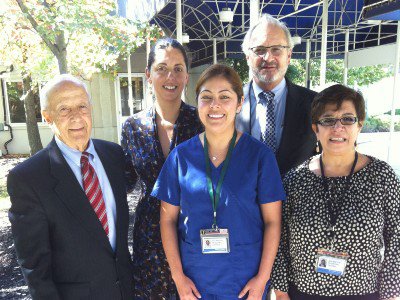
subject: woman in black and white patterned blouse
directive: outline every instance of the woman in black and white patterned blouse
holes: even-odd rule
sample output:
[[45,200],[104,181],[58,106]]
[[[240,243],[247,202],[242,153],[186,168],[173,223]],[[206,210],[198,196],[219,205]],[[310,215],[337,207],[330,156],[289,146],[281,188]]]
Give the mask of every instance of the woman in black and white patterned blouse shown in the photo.
[[341,85],[334,85],[324,90],[315,97],[312,106],[312,126],[323,151],[288,173],[284,180],[287,197],[284,211],[281,243],[272,274],[272,283],[278,300],[303,300],[335,299],[339,300],[400,299],[400,182],[393,170],[388,164],[375,158],[358,153],[355,148],[356,140],[365,119],[365,106],[363,97],[353,90]]

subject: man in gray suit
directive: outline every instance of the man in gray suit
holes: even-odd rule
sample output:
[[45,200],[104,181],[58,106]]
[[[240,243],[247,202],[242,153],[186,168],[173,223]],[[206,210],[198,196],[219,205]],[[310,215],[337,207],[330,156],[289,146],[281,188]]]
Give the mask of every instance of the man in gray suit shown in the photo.
[[244,39],[242,46],[251,70],[251,80],[244,88],[244,103],[242,109],[237,118],[236,123],[237,129],[250,134],[266,144],[275,152],[279,168],[282,176],[292,168],[298,165],[310,157],[315,153],[316,137],[311,127],[310,106],[316,93],[310,90],[294,84],[288,80],[285,76],[291,57],[293,45],[290,33],[285,24],[265,13],[260,19],[259,22],[249,29]]

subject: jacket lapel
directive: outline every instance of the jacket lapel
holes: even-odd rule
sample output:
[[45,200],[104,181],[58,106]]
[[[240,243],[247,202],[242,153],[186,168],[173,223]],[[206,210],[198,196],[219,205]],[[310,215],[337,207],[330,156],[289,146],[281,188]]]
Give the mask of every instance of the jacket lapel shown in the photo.
[[84,192],[58,147],[54,139],[53,139],[48,147],[51,170],[51,175],[58,181],[54,189],[60,200],[63,202],[70,212],[87,231],[98,241],[112,252],[112,249],[107,236],[99,221]]
[[236,119],[236,129],[243,132],[248,134],[251,135],[251,119],[250,121],[251,115],[251,106],[252,88],[252,81],[249,82],[249,83],[245,85],[243,89],[244,95],[244,102],[241,110]]
[[120,235],[119,233],[123,232],[121,221],[124,210],[128,211],[128,207],[123,207],[123,202],[119,199],[126,199],[126,187],[124,179],[114,175],[121,173],[117,164],[113,163],[113,159],[107,156],[107,154],[102,147],[100,147],[96,140],[92,139],[97,153],[101,161],[113,192],[116,206],[116,247],[117,245],[116,252],[120,241],[119,237]]
[[293,139],[294,138],[290,130],[293,129],[298,128],[298,126],[304,126],[301,124],[297,124],[297,118],[299,111],[298,109],[300,102],[296,96],[295,86],[285,77],[288,91],[287,94],[285,110],[284,123],[281,140],[278,150],[276,154],[278,162],[284,157],[285,157],[288,152],[292,151]]

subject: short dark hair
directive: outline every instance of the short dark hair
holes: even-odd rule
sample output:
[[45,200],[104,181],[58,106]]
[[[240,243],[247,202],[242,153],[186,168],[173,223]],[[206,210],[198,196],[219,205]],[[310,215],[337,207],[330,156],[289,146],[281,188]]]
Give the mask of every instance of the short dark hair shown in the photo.
[[152,64],[154,63],[156,54],[156,50],[161,49],[165,49],[169,47],[171,47],[180,51],[184,59],[186,67],[186,71],[188,71],[189,67],[189,61],[187,53],[184,47],[175,39],[168,37],[160,39],[152,46],[148,57],[147,68],[150,72]]
[[200,76],[197,82],[195,90],[196,94],[196,99],[198,99],[201,87],[209,80],[220,76],[227,80],[231,84],[232,88],[238,97],[238,102],[240,102],[243,95],[243,88],[241,79],[237,72],[232,68],[224,64],[214,64],[205,69]]
[[323,90],[314,97],[311,107],[311,115],[312,123],[316,124],[325,111],[326,105],[331,104],[335,104],[338,110],[344,101],[351,101],[354,105],[359,123],[365,120],[366,113],[365,112],[365,102],[363,97],[361,93],[338,83]]

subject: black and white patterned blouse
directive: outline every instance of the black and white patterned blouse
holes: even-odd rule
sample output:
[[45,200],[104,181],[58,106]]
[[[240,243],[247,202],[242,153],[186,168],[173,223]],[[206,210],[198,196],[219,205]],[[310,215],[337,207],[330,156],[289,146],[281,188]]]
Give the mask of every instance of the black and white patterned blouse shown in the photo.
[[[278,290],[287,292],[289,283],[294,284],[302,293],[326,296],[351,295],[363,295],[379,292],[380,299],[400,296],[400,182],[393,170],[388,164],[370,156],[371,161],[363,168],[355,173],[340,205],[339,215],[336,226],[336,236],[337,240],[332,251],[347,252],[349,256],[345,274],[340,277],[315,272],[316,254],[317,248],[327,248],[331,245],[326,233],[329,226],[329,218],[322,178],[309,170],[309,163],[311,159],[289,172],[284,180],[287,199],[284,209],[281,242],[271,278],[273,287]],[[330,191],[340,196],[346,182],[346,177],[327,178]],[[384,260],[382,258],[384,247]]]

